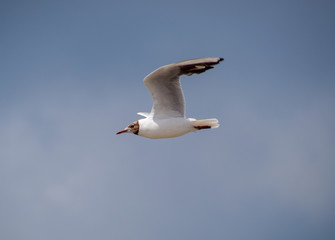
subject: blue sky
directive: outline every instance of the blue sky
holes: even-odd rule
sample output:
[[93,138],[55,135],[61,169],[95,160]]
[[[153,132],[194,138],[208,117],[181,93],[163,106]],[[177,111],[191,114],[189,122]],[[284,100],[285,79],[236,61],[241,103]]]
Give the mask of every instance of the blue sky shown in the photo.
[[[146,1],[132,2],[110,1],[2,1],[0,11],[0,195],[0,239],[48,239],[127,239],[231,239],[334,239],[335,203],[334,171],[335,73],[334,63],[335,49],[335,5],[333,1]],[[209,56],[224,57],[225,61],[212,70],[200,75],[182,78],[187,108],[187,116],[200,119],[215,117],[220,120],[221,128],[193,133],[175,139],[151,140],[132,135],[114,135],[129,123],[138,119],[137,112],[150,111],[152,100],[141,79],[159,66],[188,59]]]

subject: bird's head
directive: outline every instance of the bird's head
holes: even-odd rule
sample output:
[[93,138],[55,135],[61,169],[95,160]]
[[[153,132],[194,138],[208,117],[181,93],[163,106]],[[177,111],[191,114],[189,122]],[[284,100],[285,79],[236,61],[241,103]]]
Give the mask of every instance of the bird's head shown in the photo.
[[137,135],[139,131],[139,122],[137,121],[134,122],[128,125],[125,129],[118,132],[115,134],[128,133],[133,133]]

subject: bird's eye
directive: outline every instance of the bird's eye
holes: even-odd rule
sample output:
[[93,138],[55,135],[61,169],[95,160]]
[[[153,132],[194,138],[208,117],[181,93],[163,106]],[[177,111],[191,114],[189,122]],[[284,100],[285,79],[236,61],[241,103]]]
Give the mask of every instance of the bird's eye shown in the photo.
[[134,128],[134,125],[131,125],[130,128]]

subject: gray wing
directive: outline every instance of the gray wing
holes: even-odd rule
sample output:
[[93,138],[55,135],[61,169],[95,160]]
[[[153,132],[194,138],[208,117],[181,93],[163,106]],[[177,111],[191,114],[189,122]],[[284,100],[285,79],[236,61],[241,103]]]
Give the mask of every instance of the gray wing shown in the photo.
[[199,74],[209,69],[214,68],[212,67],[224,59],[222,58],[199,58],[197,59],[189,60],[164,66],[159,68],[145,77],[144,82],[145,85],[148,89],[153,99],[153,106],[150,115],[155,118],[185,117],[185,104],[184,97],[180,83],[180,76],[185,74],[186,75]]

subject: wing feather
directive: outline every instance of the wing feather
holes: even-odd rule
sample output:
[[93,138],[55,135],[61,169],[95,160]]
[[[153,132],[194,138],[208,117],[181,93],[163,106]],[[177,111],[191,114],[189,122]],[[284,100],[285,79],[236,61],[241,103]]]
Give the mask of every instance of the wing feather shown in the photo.
[[209,69],[214,68],[212,67],[224,59],[222,58],[197,58],[199,59],[194,59],[163,66],[159,68],[145,77],[144,82],[145,85],[148,89],[153,99],[153,106],[150,115],[155,118],[185,117],[185,104],[184,97],[181,86],[180,81],[180,75],[186,75],[199,74]]

